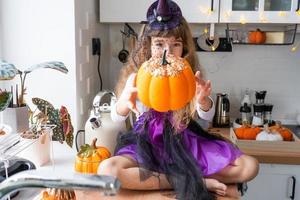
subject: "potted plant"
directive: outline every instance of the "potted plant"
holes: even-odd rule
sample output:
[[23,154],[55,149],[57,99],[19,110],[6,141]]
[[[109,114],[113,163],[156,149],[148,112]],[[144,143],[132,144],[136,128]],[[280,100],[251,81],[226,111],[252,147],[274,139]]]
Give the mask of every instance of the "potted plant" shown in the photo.
[[34,65],[23,71],[17,69],[14,65],[7,62],[3,60],[0,60],[0,80],[12,80],[18,75],[20,79],[20,93],[18,90],[16,96],[16,105],[13,105],[12,108],[7,108],[2,115],[6,117],[2,119],[4,123],[10,124],[13,129],[13,131],[20,132],[27,130],[29,127],[29,123],[28,108],[24,98],[26,91],[25,82],[28,75],[33,71],[37,69],[44,68],[48,68],[57,70],[63,73],[69,72],[64,63],[56,61],[46,62]]

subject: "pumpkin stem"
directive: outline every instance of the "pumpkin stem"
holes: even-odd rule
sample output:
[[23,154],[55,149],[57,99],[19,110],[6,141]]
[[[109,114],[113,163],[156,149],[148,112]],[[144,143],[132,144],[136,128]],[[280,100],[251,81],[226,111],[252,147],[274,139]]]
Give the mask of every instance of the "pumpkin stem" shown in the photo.
[[167,50],[164,50],[162,61],[162,63],[160,64],[164,65],[171,64],[166,60],[166,56]]
[[96,146],[97,138],[94,138],[91,144],[91,148],[94,149],[96,149]]

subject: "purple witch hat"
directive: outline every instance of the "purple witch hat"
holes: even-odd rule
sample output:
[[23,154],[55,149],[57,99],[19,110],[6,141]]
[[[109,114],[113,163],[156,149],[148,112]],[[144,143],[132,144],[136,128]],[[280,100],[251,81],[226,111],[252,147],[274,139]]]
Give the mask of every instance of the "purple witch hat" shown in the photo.
[[180,9],[178,5],[174,2],[170,0],[158,0],[152,4],[148,9],[147,14],[147,19],[149,23],[152,30],[169,30],[174,28],[178,26],[179,25],[182,18],[182,14]]

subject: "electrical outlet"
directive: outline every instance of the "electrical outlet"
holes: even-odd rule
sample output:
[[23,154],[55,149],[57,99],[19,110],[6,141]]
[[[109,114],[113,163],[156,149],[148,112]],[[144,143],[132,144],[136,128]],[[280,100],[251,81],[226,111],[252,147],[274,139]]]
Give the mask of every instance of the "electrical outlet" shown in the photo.
[[101,53],[101,43],[100,38],[92,38],[92,55],[100,55]]

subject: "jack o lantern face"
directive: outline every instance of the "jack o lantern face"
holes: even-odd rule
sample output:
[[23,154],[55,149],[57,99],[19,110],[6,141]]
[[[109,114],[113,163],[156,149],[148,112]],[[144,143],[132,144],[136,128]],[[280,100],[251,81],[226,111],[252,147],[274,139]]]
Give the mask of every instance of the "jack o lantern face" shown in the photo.
[[177,38],[177,39],[173,36],[171,37],[151,37],[151,51],[152,57],[162,57],[164,50],[167,50],[167,55],[170,54],[175,55],[173,56],[181,57],[183,52],[183,43],[181,38]]

